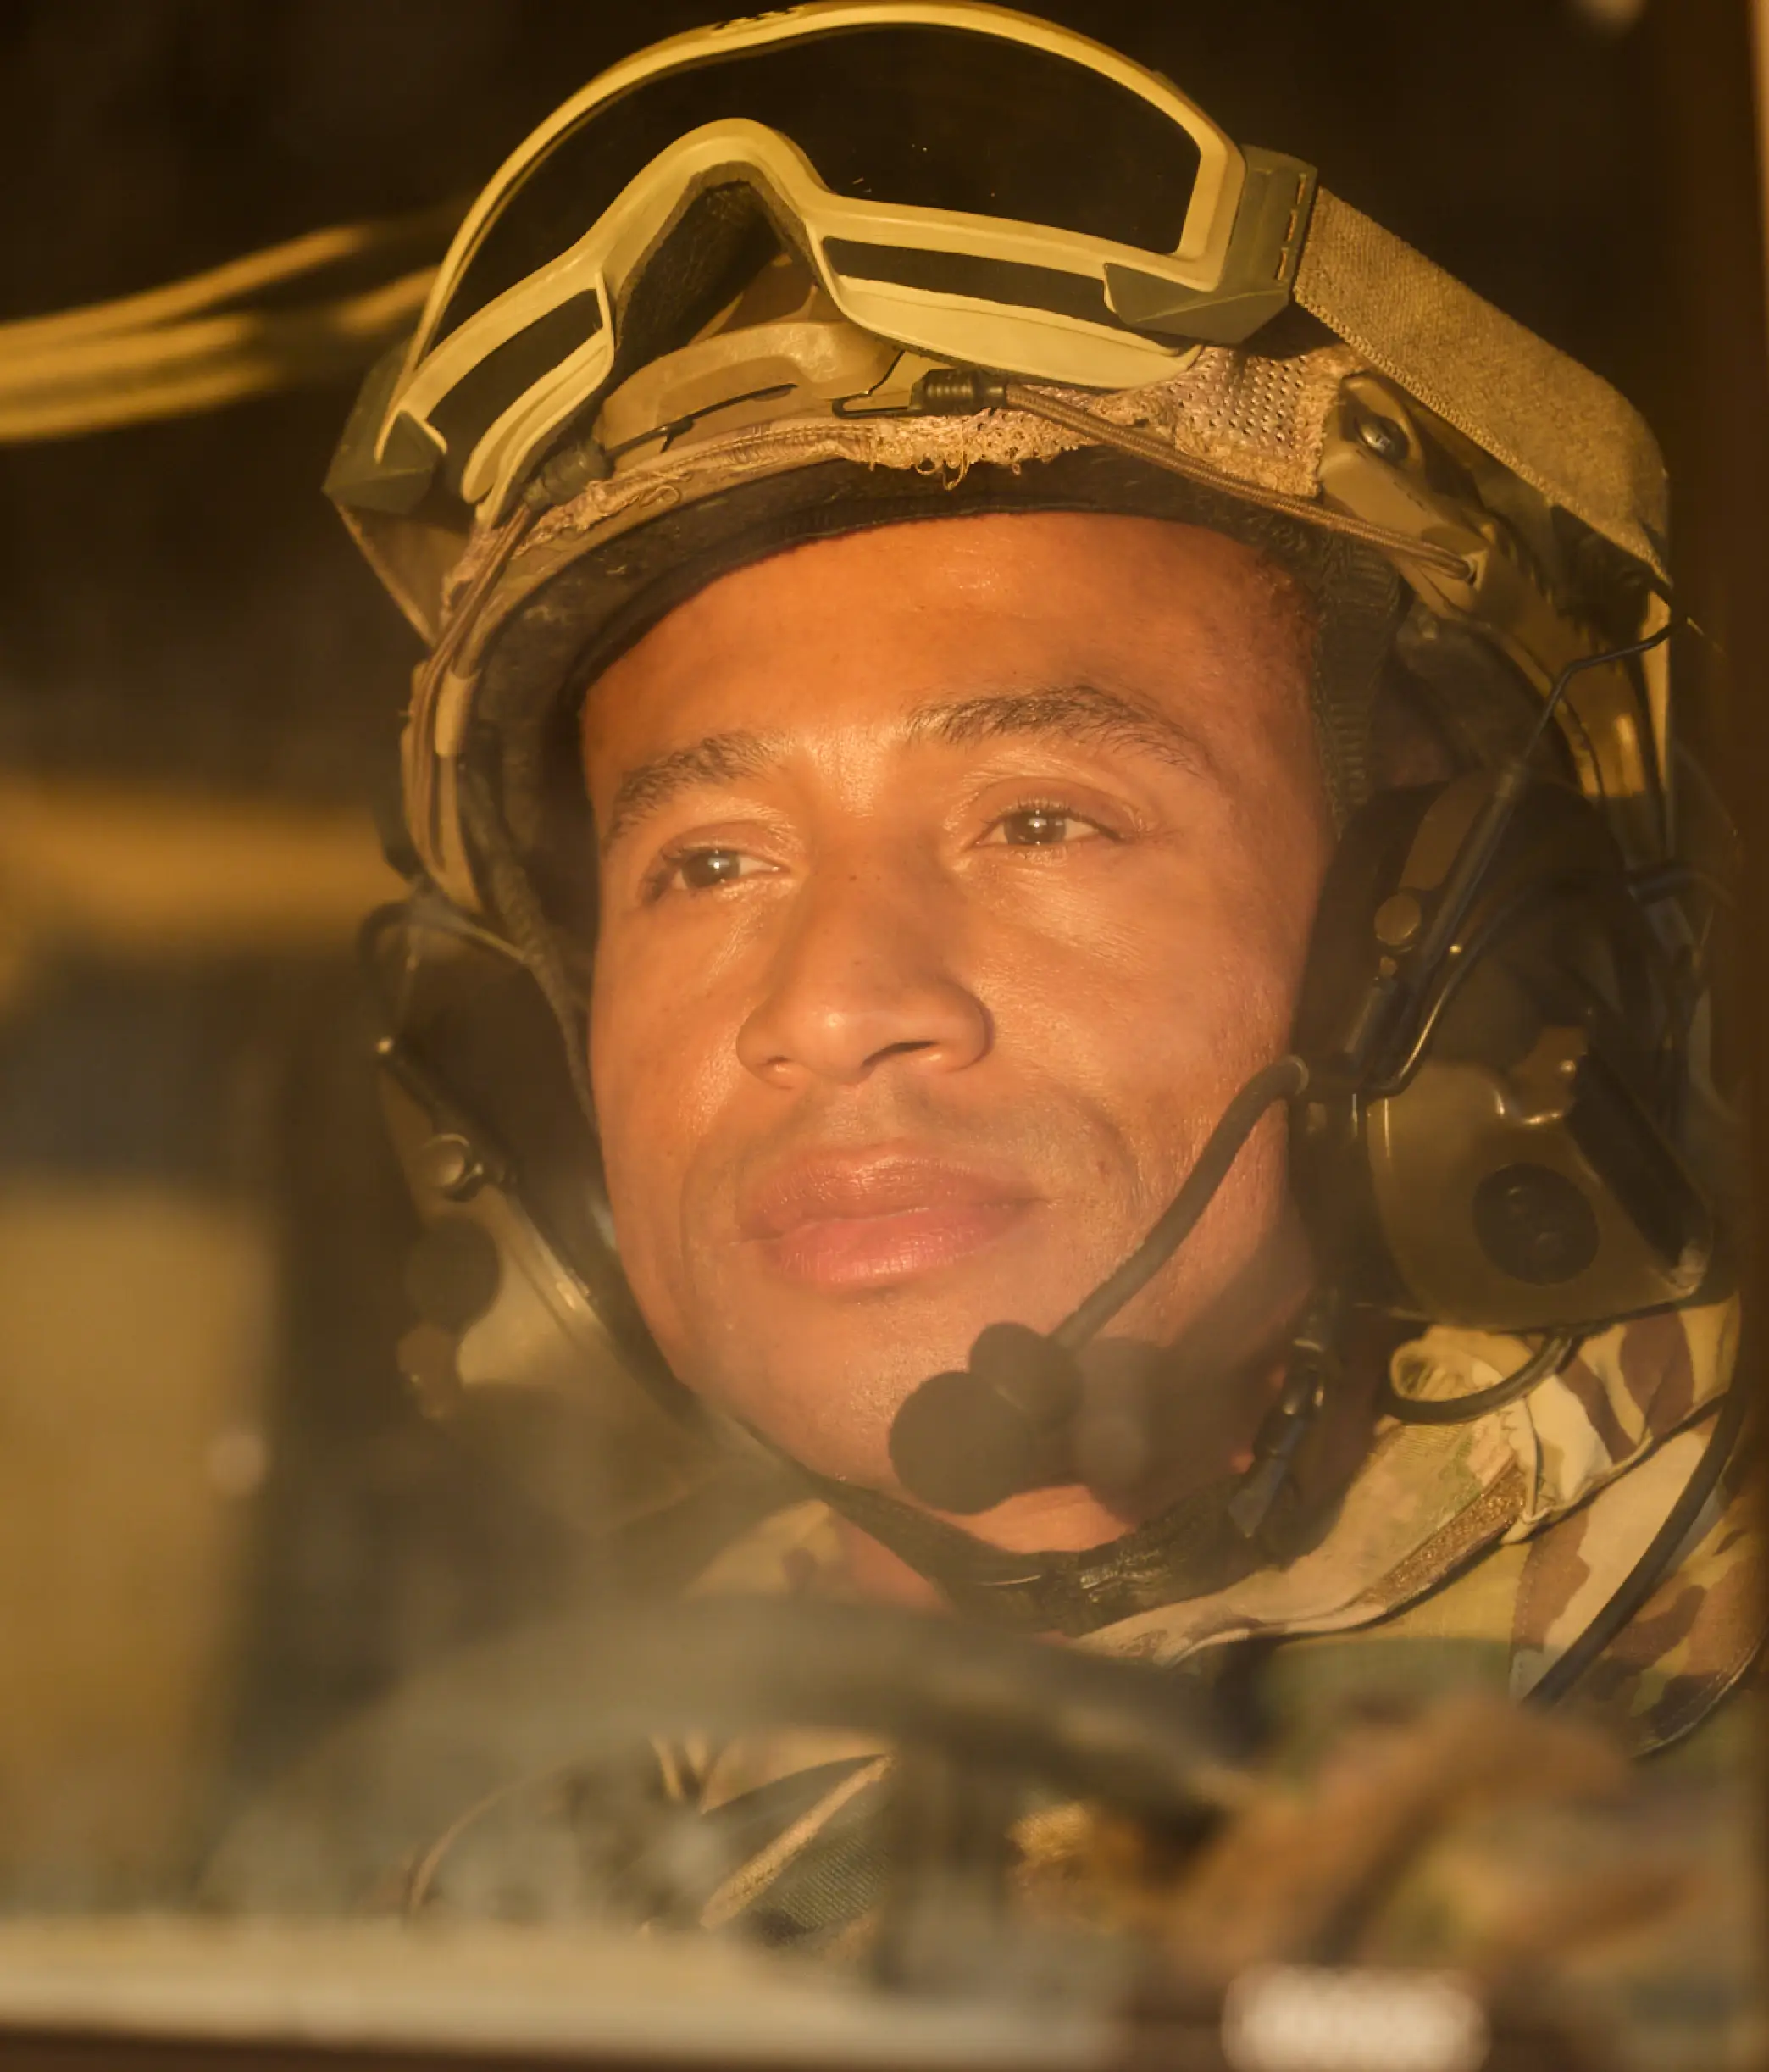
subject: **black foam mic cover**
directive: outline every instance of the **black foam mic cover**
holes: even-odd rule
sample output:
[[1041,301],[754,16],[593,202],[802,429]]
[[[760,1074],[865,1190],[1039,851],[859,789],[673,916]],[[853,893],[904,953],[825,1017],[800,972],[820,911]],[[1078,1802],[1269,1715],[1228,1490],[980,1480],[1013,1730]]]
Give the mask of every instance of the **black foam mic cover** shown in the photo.
[[893,1467],[907,1493],[937,1510],[966,1516],[989,1510],[1017,1493],[1074,1479],[1073,1425],[1082,1385],[1075,1356],[1056,1341],[1022,1325],[996,1323],[985,1328],[973,1347],[968,1369],[939,1373],[920,1385],[898,1411],[889,1440]]

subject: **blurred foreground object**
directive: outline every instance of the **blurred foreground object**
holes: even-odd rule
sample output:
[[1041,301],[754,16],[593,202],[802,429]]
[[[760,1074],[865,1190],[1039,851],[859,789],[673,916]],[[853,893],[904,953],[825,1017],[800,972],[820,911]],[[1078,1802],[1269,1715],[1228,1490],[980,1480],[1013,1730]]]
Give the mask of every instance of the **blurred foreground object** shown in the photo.
[[[262,1035],[212,997],[207,1019],[213,1088],[163,1083],[164,1031],[130,1025],[129,1003],[179,974],[187,992],[216,993],[216,976],[286,963],[317,970],[347,954],[357,918],[389,880],[367,814],[301,810],[28,779],[0,776],[0,1036],[6,1058],[0,1113],[0,1608],[8,1699],[0,1712],[0,1903],[95,1906],[163,1893],[186,1873],[236,1725],[238,1669],[249,1639],[263,1493],[273,1467],[288,1259],[265,1157],[267,1058],[242,1056]],[[67,1001],[93,985],[111,986],[106,1042],[69,1043]],[[208,1124],[214,1156],[176,1139]],[[224,1112],[211,1121],[191,1108],[208,1092]]]
[[[0,444],[61,438],[156,419],[180,416],[344,375],[367,364],[408,329],[422,307],[435,270],[424,258],[441,248],[457,212],[450,209],[318,231],[154,290],[61,314],[0,324]],[[313,300],[292,301],[290,290],[297,287]]]
[[[1379,1714],[1353,1694],[1293,1693],[1256,1753],[1231,1705],[1197,1679],[900,1612],[730,1599],[634,1618],[564,1620],[462,1653],[340,1736],[236,1830],[214,1869],[212,1901],[285,1914],[401,1911],[429,1930],[464,1920],[648,1930],[655,1946],[696,1929],[783,1953],[813,1949],[882,1989],[881,2010],[962,2000],[1192,2025],[1267,1966],[1416,1980],[1451,1976],[1498,2034],[1569,2022],[1591,2039],[1594,2063],[1668,2069],[1730,2064],[1759,2023],[1750,1838],[1738,1766],[1631,1768],[1607,1736],[1467,1690]],[[760,1776],[795,1764],[827,1796],[802,1803],[796,1849],[754,1847],[753,1795],[702,1814],[669,1789],[682,1764],[729,1765]],[[1444,2072],[1486,2058],[1371,2054],[1236,2060],[1274,2072],[1350,2064]],[[800,1904],[836,1885],[862,1908],[839,1932],[793,1941]]]
[[359,812],[264,807],[226,798],[183,797],[113,784],[68,783],[0,773],[0,984],[33,953],[101,955],[131,961],[336,950],[348,944],[363,913],[396,887],[368,816]]
[[262,1481],[274,1307],[274,1253],[264,1222],[232,1205],[166,1184],[8,1175],[0,1183],[0,1625],[5,1637],[7,1703],[0,1710],[0,1894],[15,1903],[84,1906],[152,1890],[191,1842],[191,1829],[229,1725],[226,1668],[238,1648],[249,1499]]
[[230,1927],[211,1923],[142,1920],[132,1923],[35,1925],[0,1929],[0,2066],[53,2064],[62,2072],[201,2064],[216,2068],[395,2067],[524,2072],[544,2065],[750,2068],[861,2065],[884,2072],[1128,2072],[1154,2064],[1177,2072],[1578,2072],[1591,2061],[1542,2025],[1493,2025],[1462,1982],[1439,1976],[1287,1969],[1250,1975],[1223,2014],[1214,2007],[1161,2010],[970,1994],[923,2002],[883,1998],[846,1982],[725,1947],[632,1944],[531,1929],[443,1930],[420,1940],[369,1928]]

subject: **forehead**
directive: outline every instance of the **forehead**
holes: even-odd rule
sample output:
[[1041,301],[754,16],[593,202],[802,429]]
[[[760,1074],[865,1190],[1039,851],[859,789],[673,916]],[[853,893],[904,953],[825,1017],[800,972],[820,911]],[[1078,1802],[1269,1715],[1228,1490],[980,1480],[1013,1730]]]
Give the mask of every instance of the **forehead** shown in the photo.
[[1008,514],[895,525],[804,545],[724,575],[674,610],[591,686],[584,710],[585,746],[593,792],[607,767],[690,740],[742,729],[791,736],[849,725],[884,726],[934,699],[984,692],[1091,684],[1171,707],[1220,743],[1242,734],[1308,742],[1307,691],[1312,618],[1291,580],[1241,543],[1199,528],[1156,519],[1082,514]]

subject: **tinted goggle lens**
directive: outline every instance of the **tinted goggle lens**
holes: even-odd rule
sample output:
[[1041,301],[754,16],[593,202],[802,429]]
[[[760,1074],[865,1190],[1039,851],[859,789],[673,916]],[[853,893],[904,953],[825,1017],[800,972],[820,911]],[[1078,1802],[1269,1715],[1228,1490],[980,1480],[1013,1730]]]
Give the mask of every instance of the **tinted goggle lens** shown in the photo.
[[434,335],[438,339],[574,244],[648,163],[682,136],[711,121],[745,119],[781,131],[806,154],[824,185],[836,196],[1027,222],[1162,254],[1178,247],[1201,164],[1199,145],[1182,126],[1137,93],[1073,59],[978,31],[923,25],[862,25],[708,59],[641,83],[555,144],[507,203],[468,265]]

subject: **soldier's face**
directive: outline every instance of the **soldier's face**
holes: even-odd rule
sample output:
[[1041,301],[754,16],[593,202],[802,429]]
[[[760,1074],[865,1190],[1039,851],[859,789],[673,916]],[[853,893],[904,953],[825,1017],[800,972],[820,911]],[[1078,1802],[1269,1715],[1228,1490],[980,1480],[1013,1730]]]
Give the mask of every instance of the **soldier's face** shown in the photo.
[[[896,1408],[923,1376],[962,1362],[979,1328],[1001,1318],[1051,1326],[1145,1235],[1238,1085],[1284,1048],[1331,828],[1309,718],[1307,625],[1284,583],[1246,549],[1212,533],[1147,519],[1028,514],[920,523],[813,544],[728,575],[674,612],[601,678],[585,708],[586,774],[602,847],[591,1064],[622,1258],[646,1319],[683,1380],[820,1470],[890,1487],[886,1439]],[[1190,1243],[1118,1322],[1119,1333],[1165,1344],[1289,1236],[1281,1126],[1269,1118]]]

